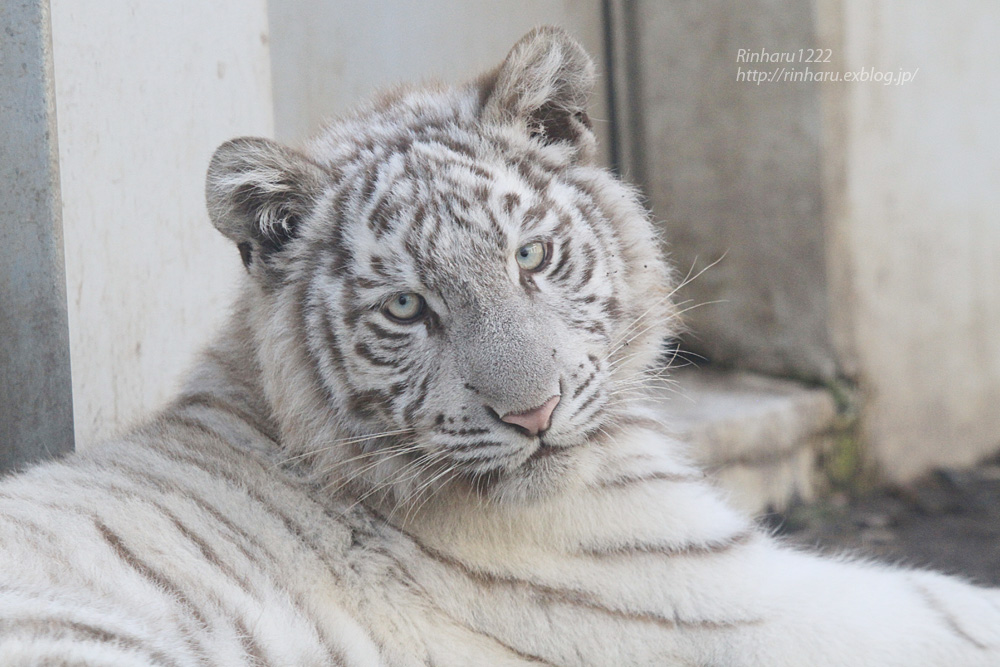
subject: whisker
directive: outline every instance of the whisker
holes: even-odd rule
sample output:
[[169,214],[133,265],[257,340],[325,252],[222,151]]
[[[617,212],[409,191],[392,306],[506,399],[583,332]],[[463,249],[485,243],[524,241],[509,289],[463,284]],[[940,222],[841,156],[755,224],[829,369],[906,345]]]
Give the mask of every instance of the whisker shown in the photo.
[[290,456],[280,461],[277,465],[281,465],[342,446],[364,442],[407,433],[415,431],[415,428],[409,428],[400,429],[362,436],[356,436],[334,440],[323,447],[312,449],[306,452]]
[[[659,322],[653,322],[639,331],[629,335],[626,340],[620,343],[604,356],[605,361],[622,348],[627,346],[634,340],[648,331],[652,328],[659,325]],[[721,303],[725,303],[725,300],[712,300],[714,301],[700,302],[692,305],[671,314],[670,319],[678,318],[685,313],[700,307]]]
[[[402,482],[408,482],[416,477],[425,473],[442,460],[446,458],[447,452],[442,450],[441,452],[435,452],[436,456],[430,457],[423,461],[419,461],[415,463],[414,468],[406,478],[400,478],[394,481],[397,485]],[[427,486],[440,476],[440,471],[434,477],[421,481],[416,490],[408,492],[405,496],[397,496],[395,505],[389,514],[390,520],[403,504],[409,504],[423,493]],[[454,463],[450,463],[444,467],[445,470],[456,467]],[[404,516],[404,521],[407,520]]]
[[[445,475],[449,474],[457,469],[457,465],[453,464],[440,472],[433,477],[425,481],[408,503],[410,506],[403,518],[403,525],[408,524],[411,513],[415,516],[424,505],[430,500],[434,493],[432,488],[435,482]],[[414,503],[422,496],[425,496],[423,500],[418,503]]]
[[349,483],[354,479],[364,476],[368,472],[378,467],[378,466],[399,456],[416,451],[416,442],[406,442],[405,446],[401,446],[397,449],[387,454],[383,451],[379,450],[369,453],[381,455],[375,460],[368,463],[359,469],[353,470],[346,470],[346,466],[342,465],[339,462],[334,466],[339,469],[344,473],[350,472],[351,476],[342,480],[337,486],[333,487],[334,481],[320,489],[325,492],[329,490],[334,494],[338,493]]
[[[400,474],[394,477],[390,477],[380,482],[375,483],[371,488],[359,496],[348,508],[353,508],[376,493],[383,491],[393,486],[397,486],[403,482],[408,481],[420,473],[422,469],[434,461],[434,456],[439,453],[433,452],[426,452],[418,459],[400,468]],[[404,472],[410,473],[404,478],[400,475]]]
[[645,311],[633,320],[633,322],[625,329],[625,333],[612,342],[610,345],[614,346],[621,342],[623,338],[627,335],[628,330],[635,325],[653,310],[669,300],[680,290],[723,261],[728,253],[726,250],[717,260],[712,262],[693,275],[692,274],[698,261],[697,255],[684,278],[664,296],[659,299]]
[[376,449],[370,450],[345,459],[338,459],[337,462],[340,465],[346,464],[372,457],[400,451],[403,450],[408,450],[412,447],[413,441],[403,441],[386,447],[380,447]]

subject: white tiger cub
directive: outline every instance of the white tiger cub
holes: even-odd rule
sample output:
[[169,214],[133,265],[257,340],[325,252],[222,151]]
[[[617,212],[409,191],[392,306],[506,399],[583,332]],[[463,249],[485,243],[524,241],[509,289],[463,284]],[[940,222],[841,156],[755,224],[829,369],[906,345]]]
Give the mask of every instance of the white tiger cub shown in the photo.
[[1000,665],[1000,594],[936,574],[821,558],[784,547],[727,506],[634,397],[671,327],[670,278],[636,193],[594,164],[594,139],[584,110],[594,79],[593,65],[577,44],[557,29],[538,29],[520,41],[497,70],[464,87],[397,90],[335,123],[301,153],[260,138],[224,143],[211,162],[206,189],[212,221],[240,249],[247,275],[230,323],[206,352],[180,397],[156,418],[122,438],[4,480],[0,488],[0,665],[660,665],[711,666]]

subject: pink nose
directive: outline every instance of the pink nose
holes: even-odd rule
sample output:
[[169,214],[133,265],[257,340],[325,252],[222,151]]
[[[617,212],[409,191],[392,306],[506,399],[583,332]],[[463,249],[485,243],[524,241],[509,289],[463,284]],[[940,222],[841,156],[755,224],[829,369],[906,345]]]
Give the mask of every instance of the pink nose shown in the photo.
[[509,413],[501,417],[502,421],[519,426],[525,429],[530,435],[535,436],[549,428],[551,415],[560,400],[560,395],[555,395],[546,400],[542,405],[522,413]]

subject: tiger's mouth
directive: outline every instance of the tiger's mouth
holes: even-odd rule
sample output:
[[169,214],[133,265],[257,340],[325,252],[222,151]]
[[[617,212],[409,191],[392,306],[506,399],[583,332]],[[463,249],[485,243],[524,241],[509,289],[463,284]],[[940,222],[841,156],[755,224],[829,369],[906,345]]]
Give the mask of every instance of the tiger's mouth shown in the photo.
[[539,439],[538,445],[535,450],[525,461],[521,466],[530,466],[535,465],[544,460],[560,456],[571,450],[575,449],[583,444],[581,441],[573,444],[559,446],[547,443],[543,439]]

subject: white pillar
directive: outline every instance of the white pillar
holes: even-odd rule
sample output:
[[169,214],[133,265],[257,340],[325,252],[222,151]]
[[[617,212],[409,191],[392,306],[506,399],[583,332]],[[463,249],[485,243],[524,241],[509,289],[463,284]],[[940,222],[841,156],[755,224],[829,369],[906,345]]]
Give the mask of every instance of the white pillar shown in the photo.
[[273,123],[266,0],[238,0],[151,2],[136,0],[52,0],[52,30],[65,240],[66,272],[76,434],[81,447],[149,413],[171,396],[196,353],[218,327],[233,296],[231,287],[241,267],[236,250],[209,225],[202,188],[208,160],[216,145],[236,135],[272,135]]

